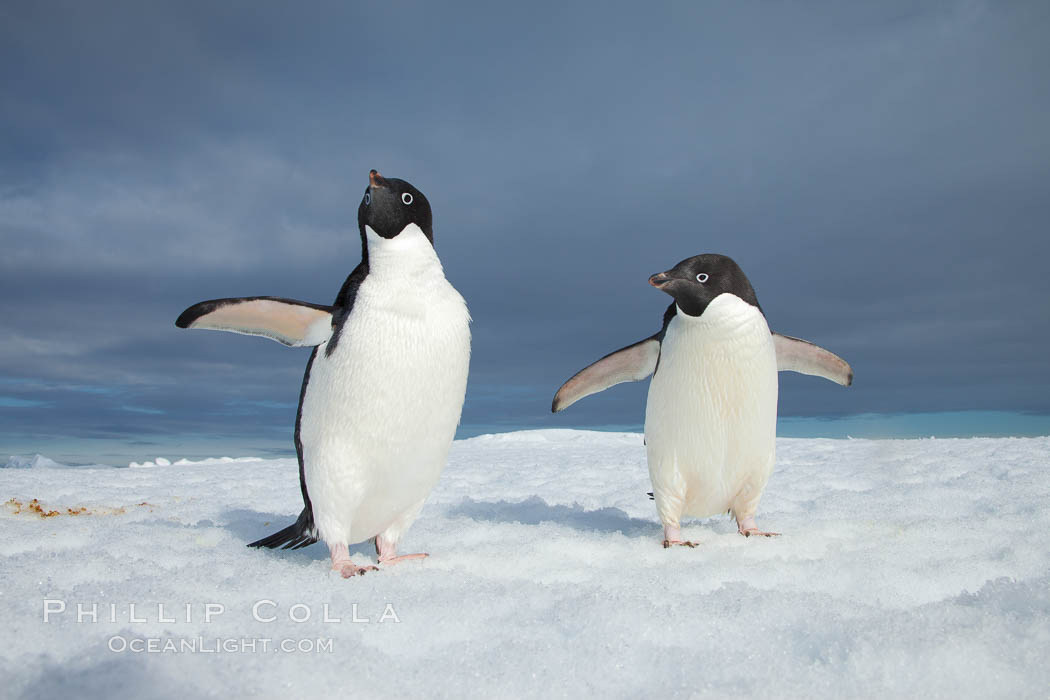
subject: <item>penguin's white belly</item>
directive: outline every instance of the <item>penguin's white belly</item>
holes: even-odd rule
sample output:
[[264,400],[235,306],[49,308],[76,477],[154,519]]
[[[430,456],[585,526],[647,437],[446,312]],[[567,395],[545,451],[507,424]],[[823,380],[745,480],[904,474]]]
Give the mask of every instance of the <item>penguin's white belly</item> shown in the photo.
[[330,357],[325,344],[318,347],[304,398],[300,432],[303,449],[305,478],[318,533],[327,542],[359,543],[385,531],[396,520],[422,502],[435,485],[444,466],[462,408],[467,380],[470,347],[469,316],[463,299],[441,275],[425,277],[424,281],[370,273],[360,287],[352,310]]
[[679,515],[706,516],[728,512],[753,511],[773,469],[778,391],[777,366],[772,337],[762,314],[754,307],[727,293],[713,300],[698,319],[679,312],[669,323],[662,344],[658,368],[651,382],[646,409],[645,433],[649,468],[661,520],[676,525]]

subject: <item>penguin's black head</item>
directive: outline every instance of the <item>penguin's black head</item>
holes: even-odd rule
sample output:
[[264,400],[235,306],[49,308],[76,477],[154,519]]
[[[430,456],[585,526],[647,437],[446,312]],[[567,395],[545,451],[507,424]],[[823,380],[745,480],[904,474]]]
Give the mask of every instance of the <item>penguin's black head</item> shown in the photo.
[[729,257],[716,254],[705,254],[692,257],[682,261],[668,271],[653,275],[648,279],[651,285],[671,295],[682,312],[694,317],[702,315],[708,304],[721,294],[726,293],[732,294],[761,310],[753,288],[741,268]]
[[359,230],[363,241],[365,240],[365,226],[370,228],[382,238],[393,239],[411,224],[415,224],[420,228],[429,240],[433,243],[431,208],[425,195],[408,182],[393,178],[384,178],[375,170],[371,170],[369,176],[370,183],[365,192],[358,211]]

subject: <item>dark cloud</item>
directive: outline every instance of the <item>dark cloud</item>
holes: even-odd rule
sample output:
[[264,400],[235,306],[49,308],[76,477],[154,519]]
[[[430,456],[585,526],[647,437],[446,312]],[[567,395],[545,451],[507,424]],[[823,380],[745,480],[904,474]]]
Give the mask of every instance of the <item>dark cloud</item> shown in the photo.
[[618,387],[551,418],[548,403],[556,386],[585,363],[655,331],[667,298],[645,284],[647,276],[701,251],[736,257],[752,280],[773,328],[820,342],[853,362],[858,382],[848,391],[806,377],[782,377],[781,413],[791,415],[991,409],[1050,411],[1048,238],[1050,156],[1049,9],[1042,3],[946,2],[645,5],[322,3],[306,6],[248,3],[7,3],[0,11],[0,294],[2,309],[0,416],[9,436],[128,436],[157,431],[198,437],[267,435],[291,422],[305,355],[262,340],[175,330],[172,321],[185,306],[204,298],[261,293],[328,302],[360,255],[354,213],[370,167],[408,179],[426,192],[434,207],[437,246],[450,278],[471,304],[475,344],[465,423],[476,426],[640,424],[645,386]]

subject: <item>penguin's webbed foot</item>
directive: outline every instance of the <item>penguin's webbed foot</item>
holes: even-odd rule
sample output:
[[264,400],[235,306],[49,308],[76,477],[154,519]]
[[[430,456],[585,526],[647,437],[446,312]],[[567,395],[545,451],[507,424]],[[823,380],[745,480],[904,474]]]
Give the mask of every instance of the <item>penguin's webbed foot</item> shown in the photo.
[[662,544],[665,549],[674,546],[683,546],[691,548],[697,547],[698,543],[693,542],[680,539],[680,528],[664,525],[664,538]]
[[332,569],[339,572],[343,578],[350,578],[356,575],[363,575],[370,571],[378,571],[378,568],[370,565],[366,566],[359,566],[351,561],[337,566],[333,564]]
[[401,555],[396,554],[397,541],[389,541],[378,535],[375,539],[375,545],[378,561],[378,563],[385,565],[393,565],[405,561],[423,559],[430,555],[427,553],[416,553]]
[[771,537],[778,536],[782,533],[774,532],[768,532],[760,530],[756,525],[753,515],[737,520],[738,526],[738,533],[746,537],[757,536]]
[[363,575],[369,571],[378,571],[377,567],[369,565],[365,566],[359,566],[352,561],[349,556],[348,546],[346,544],[330,545],[331,569],[340,573],[343,578],[348,578],[358,575]]
[[393,565],[405,561],[423,559],[430,555],[427,553],[414,553],[410,554],[401,555],[378,558],[379,563],[385,565]]
[[739,534],[740,534],[746,537],[756,536],[773,537],[780,536],[782,533],[774,532],[770,532],[762,531],[756,528],[750,528],[743,530],[739,530]]

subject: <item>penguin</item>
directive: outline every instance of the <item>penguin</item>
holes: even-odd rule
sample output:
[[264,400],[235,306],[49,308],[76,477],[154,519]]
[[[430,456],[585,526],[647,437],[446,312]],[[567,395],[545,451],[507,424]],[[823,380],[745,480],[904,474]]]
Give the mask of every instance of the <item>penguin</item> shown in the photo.
[[294,434],[304,508],[294,524],[247,546],[298,549],[322,540],[329,547],[332,569],[347,578],[378,568],[357,565],[349,558],[348,545],[373,539],[379,565],[426,557],[426,553],[397,555],[397,544],[418,515],[444,468],[464,402],[470,355],[470,316],[464,299],[447,280],[433,244],[432,211],[426,196],[410,183],[372,171],[357,213],[362,257],[330,306],[273,297],[246,297],[204,301],[186,309],[176,321],[176,327],[218,330],[267,337],[291,347],[312,347],[302,383]]
[[697,545],[681,539],[680,521],[683,516],[703,517],[730,512],[743,536],[774,536],[780,533],[761,531],[755,523],[755,511],[774,466],[779,371],[788,370],[826,378],[847,387],[854,379],[851,367],[836,355],[809,342],[771,332],[752,285],[740,267],[728,256],[706,253],[683,260],[668,271],[650,276],[649,283],[675,299],[666,310],[660,332],[608,355],[577,373],[560,387],[552,402],[552,412],[559,412],[580,399],[619,383],[652,377],[647,398],[644,431],[652,494],[664,530],[663,547]]

